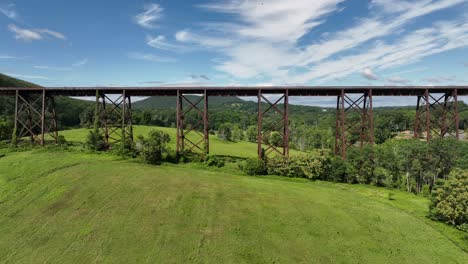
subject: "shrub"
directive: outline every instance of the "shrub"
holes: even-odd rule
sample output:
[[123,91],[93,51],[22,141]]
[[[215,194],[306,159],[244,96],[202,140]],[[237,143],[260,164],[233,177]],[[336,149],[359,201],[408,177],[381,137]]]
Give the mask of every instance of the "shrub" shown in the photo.
[[219,168],[224,166],[225,164],[224,160],[216,156],[207,156],[206,159],[206,164],[211,167],[217,167]]
[[248,175],[266,175],[267,173],[267,168],[264,160],[254,158],[250,158],[239,164],[241,170]]
[[299,177],[313,179],[313,180],[326,178],[325,175],[327,172],[330,165],[330,155],[328,151],[324,150],[316,150],[303,155],[293,156],[286,159],[282,157],[278,156],[268,160],[268,173],[271,174],[280,175],[290,177]]
[[105,150],[107,149],[107,145],[104,140],[104,138],[100,132],[96,129],[89,131],[85,144],[88,148],[92,150],[99,151]]
[[448,180],[442,181],[438,181],[433,190],[430,208],[430,214],[432,218],[452,225],[461,226],[466,226],[468,223],[468,172],[458,169],[450,173]]
[[147,139],[140,135],[137,139],[136,144],[136,148],[143,161],[150,164],[160,164],[163,159],[163,154],[167,154],[167,144],[170,140],[169,136],[166,132],[158,130],[153,130],[149,132]]
[[282,144],[283,139],[280,133],[276,132],[272,132],[269,138],[269,143],[274,146],[277,147],[284,145]]
[[135,158],[137,156],[137,152],[134,141],[130,138],[128,137],[124,137],[121,143],[117,145],[116,150],[118,155],[125,157]]

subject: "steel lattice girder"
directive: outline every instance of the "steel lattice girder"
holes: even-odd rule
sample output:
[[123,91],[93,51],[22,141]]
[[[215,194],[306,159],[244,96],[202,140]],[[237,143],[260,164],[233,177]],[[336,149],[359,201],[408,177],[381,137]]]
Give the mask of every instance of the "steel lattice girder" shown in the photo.
[[335,154],[343,156],[341,158],[346,158],[346,149],[353,146],[358,142],[361,148],[367,145],[373,145],[374,143],[373,103],[372,90],[369,90],[361,94],[355,99],[349,97],[343,89],[337,97],[336,116],[335,147]]
[[103,135],[107,147],[111,147],[111,144],[128,140],[133,141],[133,125],[131,101],[131,97],[127,95],[124,89],[121,94],[114,99],[103,92],[96,92],[96,109],[100,127],[101,134]]
[[[208,115],[208,98],[206,90],[204,90],[202,95],[193,101],[186,97],[182,91],[178,90],[177,93],[176,111],[177,127],[176,143],[177,153],[191,152],[200,153],[204,155],[209,154],[209,138]],[[198,119],[197,123],[194,124],[189,127],[185,122],[185,116],[192,111],[196,112]],[[186,136],[189,134],[194,134],[198,135],[198,139],[193,141]]]
[[[434,137],[442,138],[447,137],[452,137],[458,139],[460,138],[459,129],[458,95],[456,89],[438,96],[430,93],[429,89],[426,89],[423,95],[418,96],[417,103],[414,130],[414,137],[417,138],[425,137],[428,142]],[[425,134],[423,136],[423,129]]]
[[29,137],[31,143],[38,143],[45,146],[45,136],[48,135],[57,143],[58,138],[57,125],[57,118],[55,110],[55,104],[54,97],[49,95],[44,89],[41,94],[31,94],[17,90],[15,95],[16,99],[15,106],[15,127],[14,144],[17,144],[17,141],[25,137]]
[[[278,99],[273,102],[271,101],[259,90],[257,95],[258,103],[257,136],[258,151],[257,152],[259,159],[261,159],[273,153],[275,153],[285,157],[289,157],[289,93],[287,89]],[[278,147],[273,145],[264,138],[273,132],[276,132],[280,134],[282,138],[282,144]],[[264,118],[267,113],[274,113],[279,119],[274,121],[264,129]],[[262,103],[267,103],[268,107],[264,110],[262,108]],[[280,108],[280,103],[283,103],[283,109]],[[267,148],[263,149],[264,144]]]

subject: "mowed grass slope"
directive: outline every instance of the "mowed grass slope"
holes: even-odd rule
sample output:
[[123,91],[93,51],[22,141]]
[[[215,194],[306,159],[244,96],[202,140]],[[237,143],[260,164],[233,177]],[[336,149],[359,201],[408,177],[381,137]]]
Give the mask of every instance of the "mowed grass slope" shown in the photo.
[[398,192],[395,197],[397,203],[403,203],[407,197],[413,197],[407,206],[393,206],[390,201],[382,201],[385,190],[367,187],[274,178],[249,177],[174,165],[152,166],[118,160],[112,156],[71,152],[47,152],[38,150],[19,153],[10,153],[0,159],[0,263],[231,263],[466,263],[468,255],[415,212],[426,210],[427,200]]
[[[257,144],[255,143],[243,141],[236,142],[232,142],[219,140],[216,135],[210,135],[209,139],[210,149],[210,154],[215,155],[222,155],[248,158],[249,157],[257,157]],[[147,136],[151,130],[156,129],[164,131],[169,134],[171,139],[169,145],[171,149],[175,150],[176,146],[176,129],[172,128],[151,126],[133,126],[135,139],[139,135]],[[64,136],[68,142],[85,142],[89,129],[74,129],[72,130],[68,130],[60,131],[59,134]],[[201,140],[200,136],[194,132],[187,134],[188,139],[195,143]],[[294,155],[300,152],[294,150],[290,150],[290,155]]]

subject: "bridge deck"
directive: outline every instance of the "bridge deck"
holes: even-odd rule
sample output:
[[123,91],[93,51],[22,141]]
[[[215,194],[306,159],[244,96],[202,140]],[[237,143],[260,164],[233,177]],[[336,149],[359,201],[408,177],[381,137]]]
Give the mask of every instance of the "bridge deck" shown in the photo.
[[257,96],[260,89],[263,94],[282,94],[287,89],[290,96],[339,96],[342,90],[349,94],[357,94],[366,92],[372,90],[373,96],[423,96],[426,89],[431,93],[445,93],[450,92],[456,89],[458,95],[468,95],[468,86],[275,86],[269,87],[247,86],[204,86],[200,87],[190,86],[157,86],[155,87],[52,87],[34,88],[24,87],[20,88],[10,87],[0,88],[0,96],[13,96],[19,90],[31,93],[41,93],[45,89],[49,95],[76,96],[95,96],[97,90],[109,94],[121,94],[124,89],[128,96],[176,96],[178,90],[184,93],[202,94],[206,90],[208,96]]

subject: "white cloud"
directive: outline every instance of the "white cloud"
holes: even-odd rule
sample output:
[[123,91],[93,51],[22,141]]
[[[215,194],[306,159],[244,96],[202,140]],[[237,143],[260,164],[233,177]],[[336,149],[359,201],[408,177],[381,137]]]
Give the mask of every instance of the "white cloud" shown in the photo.
[[15,33],[15,39],[24,41],[28,42],[36,40],[41,40],[48,36],[64,40],[66,38],[62,33],[54,31],[47,29],[31,29],[21,28],[13,24],[9,24],[8,28],[11,32]]
[[145,28],[154,28],[155,26],[154,22],[158,20],[162,17],[162,13],[164,9],[159,5],[157,4],[151,3],[144,6],[144,11],[134,17],[135,22],[141,26]]
[[[290,1],[273,0],[268,2],[252,1],[229,1],[201,6],[207,10],[235,15],[234,23],[203,23],[206,32],[210,32],[209,37],[194,33],[190,30],[179,31],[176,35],[176,40],[187,43],[193,43],[216,50],[226,57],[217,59],[215,69],[241,79],[261,78],[270,78],[274,82],[302,84],[312,81],[321,82],[362,72],[367,68],[380,70],[415,62],[425,57],[449,50],[467,46],[465,39],[467,34],[464,29],[466,22],[460,19],[434,24],[420,30],[409,31],[404,26],[422,16],[461,4],[467,0],[458,0],[372,1],[370,5],[372,17],[359,19],[349,27],[334,33],[323,34],[314,42],[297,44],[300,39],[315,27],[325,23],[328,15],[339,11],[341,1],[336,0],[310,1],[306,0]],[[396,37],[396,41],[388,41],[387,36]],[[226,41],[221,45],[212,45],[218,41]]]
[[19,17],[14,9],[14,4],[10,4],[4,7],[0,7],[0,13],[9,18],[10,19],[15,20]]
[[176,60],[177,59],[167,57],[159,56],[153,54],[141,53],[137,52],[134,52],[127,54],[128,58],[137,60],[141,60],[155,62],[175,62]]
[[84,59],[78,61],[72,64],[72,66],[79,67],[86,65],[88,62],[88,58],[84,58]]
[[361,75],[365,78],[369,80],[377,80],[380,78],[369,68],[365,68],[361,73]]
[[239,36],[276,42],[295,42],[313,28],[323,23],[323,18],[327,15],[338,10],[337,5],[345,0],[306,0],[284,1],[280,0],[258,1],[240,1],[233,0],[223,3],[217,3],[202,5],[203,8],[213,11],[238,15],[242,22],[234,27],[235,31]]

